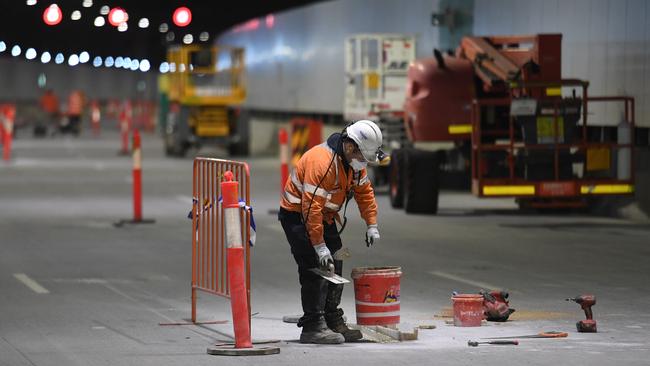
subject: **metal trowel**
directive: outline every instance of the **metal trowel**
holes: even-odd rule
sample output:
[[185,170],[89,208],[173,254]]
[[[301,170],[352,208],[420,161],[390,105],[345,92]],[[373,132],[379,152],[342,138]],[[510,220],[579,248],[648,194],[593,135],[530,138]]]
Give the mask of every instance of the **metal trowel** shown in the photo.
[[350,283],[350,281],[338,275],[334,271],[334,265],[330,263],[329,267],[329,271],[318,267],[308,269],[312,272],[316,274],[330,282],[336,284],[343,284]]

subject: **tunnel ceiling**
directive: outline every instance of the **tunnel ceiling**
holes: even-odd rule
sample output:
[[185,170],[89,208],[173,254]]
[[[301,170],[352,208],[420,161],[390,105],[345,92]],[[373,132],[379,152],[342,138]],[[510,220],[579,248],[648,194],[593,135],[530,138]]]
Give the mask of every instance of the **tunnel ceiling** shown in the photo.
[[[84,7],[84,0],[0,0],[0,14],[4,15],[0,29],[0,41],[4,41],[7,48],[1,55],[7,58],[13,45],[20,45],[24,53],[27,48],[34,48],[39,55],[46,50],[52,54],[60,52],[66,56],[86,51],[93,57],[119,56],[150,60],[153,65],[163,61],[166,47],[172,44],[180,44],[184,35],[192,34],[195,43],[201,43],[200,34],[206,31],[209,35],[207,42],[211,42],[222,32],[233,26],[254,18],[313,3],[320,0],[242,0],[232,1],[210,0],[199,1],[147,0],[116,1],[110,0],[85,0],[86,5],[93,4],[89,7]],[[105,5],[111,8],[122,7],[128,14],[128,29],[122,33],[108,23],[100,27],[94,26],[95,18],[101,15],[99,10]],[[188,7],[192,13],[192,22],[187,26],[182,28],[174,25],[171,18],[174,10],[182,6]],[[47,26],[43,19],[44,10],[54,2],[62,10],[63,20],[55,26]],[[169,43],[167,34],[159,32],[159,27],[163,22],[169,25],[169,32],[174,32],[174,40]],[[141,29],[138,25],[140,18],[147,18],[150,22],[148,28]],[[81,13],[81,18],[73,21],[70,16],[76,9]],[[35,5],[27,4],[36,1]]]

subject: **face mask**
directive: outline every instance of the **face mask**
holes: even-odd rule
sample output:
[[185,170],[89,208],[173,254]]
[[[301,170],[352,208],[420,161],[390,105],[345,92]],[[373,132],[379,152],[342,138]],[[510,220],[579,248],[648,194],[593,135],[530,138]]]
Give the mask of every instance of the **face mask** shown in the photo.
[[358,172],[367,167],[367,162],[362,162],[358,160],[353,158],[350,163],[350,165],[355,172]]

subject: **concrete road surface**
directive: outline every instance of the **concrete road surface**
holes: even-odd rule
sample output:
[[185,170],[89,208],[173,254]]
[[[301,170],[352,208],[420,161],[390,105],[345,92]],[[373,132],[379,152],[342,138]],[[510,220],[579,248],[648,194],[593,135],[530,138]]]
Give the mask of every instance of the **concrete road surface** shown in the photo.
[[[401,266],[401,317],[403,326],[436,325],[436,329],[419,331],[419,340],[392,344],[361,343],[327,346],[297,344],[300,328],[282,321],[283,316],[301,313],[296,268],[277,218],[268,211],[277,209],[279,190],[278,161],[274,158],[248,158],[252,175],[252,191],[258,239],[252,253],[252,330],[254,340],[280,340],[278,355],[255,357],[227,357],[206,355],[208,345],[233,339],[228,300],[201,293],[198,314],[201,321],[226,320],[225,324],[191,325],[159,325],[186,322],[190,315],[191,223],[186,217],[191,207],[192,158],[165,158],[159,136],[143,135],[144,217],[156,219],[155,224],[114,228],[113,221],[131,217],[131,159],[118,156],[119,140],[115,133],[104,134],[101,138],[57,136],[38,140],[26,137],[15,140],[12,162],[0,162],[0,365],[254,365],[440,365],[497,364],[514,365],[647,365],[650,352],[650,228],[649,224],[583,214],[520,214],[511,200],[478,200],[466,193],[443,193],[438,216],[407,215],[390,207],[387,195],[378,196],[381,242],[369,250],[363,243],[365,230],[354,203],[348,207],[349,222],[343,237],[353,256],[345,265],[344,275],[349,278],[353,266]],[[508,323],[488,323],[481,327],[461,328],[448,324],[452,291],[473,293],[484,287],[505,288],[511,292],[511,306],[517,310]],[[567,339],[522,340],[521,345],[467,347],[467,341],[491,336],[520,335],[552,330],[570,332]],[[593,309],[600,333],[582,334],[575,331],[575,321],[585,318],[579,306],[563,299],[583,293],[594,293],[599,301]],[[353,286],[346,286],[342,305],[350,321],[355,322]],[[220,150],[203,150],[200,155],[226,157]]]

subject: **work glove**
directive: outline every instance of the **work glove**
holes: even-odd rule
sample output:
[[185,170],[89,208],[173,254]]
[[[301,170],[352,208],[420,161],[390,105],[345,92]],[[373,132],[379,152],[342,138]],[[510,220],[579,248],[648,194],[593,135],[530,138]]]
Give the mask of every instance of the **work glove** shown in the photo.
[[329,249],[327,247],[325,243],[320,243],[322,244],[315,245],[314,248],[318,257],[318,259],[320,267],[329,270],[331,263],[333,266],[333,259]]
[[372,225],[368,225],[368,227],[366,235],[366,241],[367,247],[370,247],[379,241],[380,237],[380,236],[377,223]]

